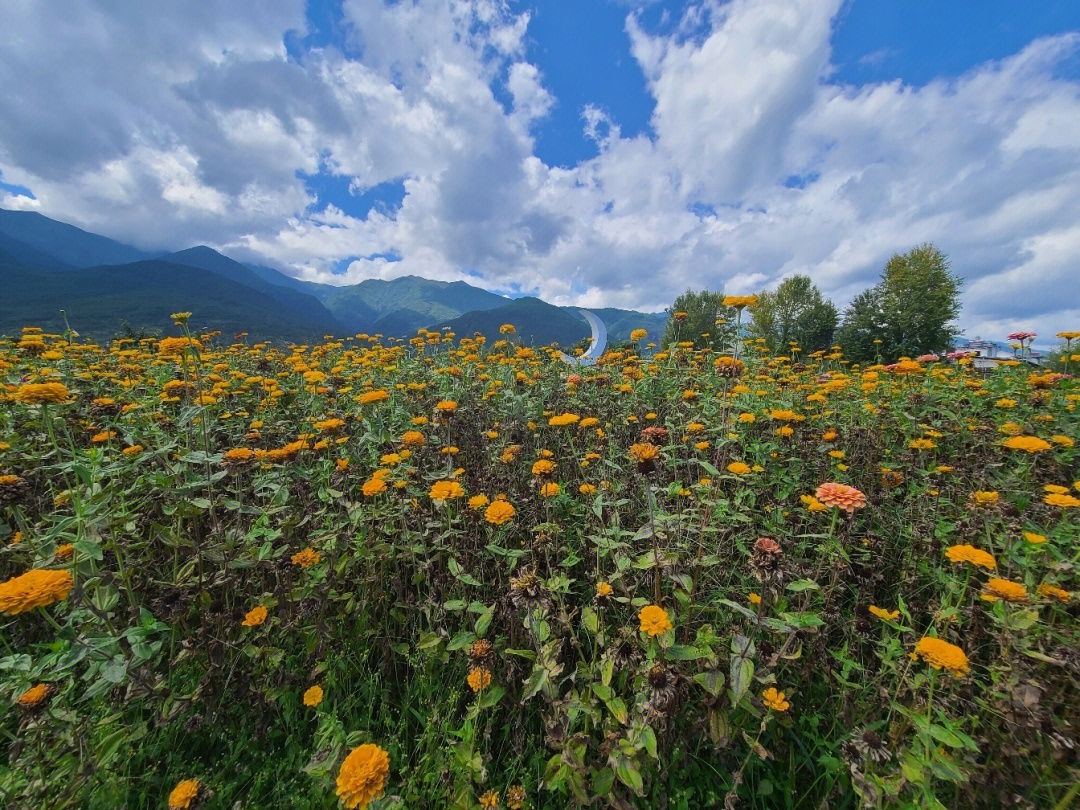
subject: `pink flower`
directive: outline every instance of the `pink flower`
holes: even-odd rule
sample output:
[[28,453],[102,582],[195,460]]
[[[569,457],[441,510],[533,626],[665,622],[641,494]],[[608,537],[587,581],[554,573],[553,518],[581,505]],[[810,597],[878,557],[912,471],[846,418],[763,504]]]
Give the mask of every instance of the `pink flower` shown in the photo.
[[939,360],[939,355],[932,353],[921,355],[916,358],[916,362],[925,363],[935,362]]
[[1024,331],[1020,331],[1012,333],[1007,336],[1007,340],[1013,340],[1024,341],[1029,340],[1035,337],[1037,333]]

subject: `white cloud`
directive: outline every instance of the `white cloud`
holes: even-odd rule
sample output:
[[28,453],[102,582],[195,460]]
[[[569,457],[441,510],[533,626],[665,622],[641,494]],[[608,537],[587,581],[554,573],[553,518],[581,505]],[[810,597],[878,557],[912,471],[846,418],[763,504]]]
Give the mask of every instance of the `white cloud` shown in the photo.
[[[967,281],[962,326],[985,336],[1025,326],[1047,333],[1076,326],[1080,292],[1070,275],[1080,263],[1080,82],[1056,76],[1057,65],[1080,46],[1078,34],[1039,39],[1016,55],[919,88],[895,82],[852,87],[834,84],[829,41],[842,0],[712,0],[691,4],[667,34],[646,30],[632,12],[625,30],[656,106],[648,135],[623,136],[617,116],[593,104],[583,109],[582,132],[598,144],[600,154],[569,169],[547,166],[534,155],[533,129],[557,102],[525,50],[529,19],[502,0],[344,0],[346,52],[327,46],[289,60],[283,44],[286,32],[304,29],[303,0],[268,2],[257,16],[230,2],[120,8],[109,2],[52,5],[13,0],[0,6],[0,166],[5,182],[30,187],[37,200],[0,193],[0,206],[37,206],[42,212],[147,247],[177,248],[206,241],[247,259],[277,263],[306,278],[342,283],[412,273],[443,279],[465,278],[495,289],[523,289],[559,303],[661,308],[688,286],[751,292],[796,272],[808,273],[841,304],[875,280],[889,255],[925,241],[937,242]],[[400,181],[406,192],[400,210],[355,217],[316,201],[298,174],[337,173],[357,190]],[[342,259],[352,259],[343,275],[329,275]]]

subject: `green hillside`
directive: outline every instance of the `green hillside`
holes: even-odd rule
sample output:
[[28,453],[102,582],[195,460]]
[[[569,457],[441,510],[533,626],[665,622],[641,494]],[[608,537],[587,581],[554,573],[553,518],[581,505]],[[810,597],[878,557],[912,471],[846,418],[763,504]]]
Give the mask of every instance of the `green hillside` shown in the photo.
[[440,324],[439,328],[449,328],[459,337],[468,337],[477,331],[493,339],[498,336],[500,325],[511,324],[516,328],[515,340],[527,345],[545,345],[556,343],[567,348],[590,336],[589,326],[582,317],[533,297],[525,297],[510,301],[495,309],[468,313]]
[[65,325],[60,310],[66,311],[70,326],[84,336],[107,339],[123,332],[127,326],[136,331],[172,331],[170,312],[187,310],[195,313],[191,325],[196,330],[219,329],[227,340],[238,332],[248,332],[253,338],[286,340],[319,339],[320,332],[273,297],[205,270],[154,260],[129,264],[73,270],[61,273],[37,271],[9,262],[0,263],[0,334],[16,334],[22,326],[38,326],[48,331],[61,331]]

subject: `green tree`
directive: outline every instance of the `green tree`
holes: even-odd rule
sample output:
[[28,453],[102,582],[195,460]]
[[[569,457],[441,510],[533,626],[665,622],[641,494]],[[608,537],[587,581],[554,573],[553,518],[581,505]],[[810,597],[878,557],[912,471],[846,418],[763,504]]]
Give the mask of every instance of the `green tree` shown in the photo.
[[946,350],[958,333],[954,321],[960,311],[959,295],[962,280],[950,272],[948,258],[932,244],[925,244],[891,258],[885,267],[879,284],[857,297],[845,313],[838,337],[846,357],[852,361],[867,362],[879,356],[886,361],[893,361],[902,356],[913,356]]
[[737,311],[733,308],[723,306],[724,293],[705,290],[695,291],[689,289],[679,296],[668,310],[669,320],[660,345],[665,348],[676,342],[692,341],[696,348],[710,347],[719,351],[730,350],[734,336]]
[[769,349],[774,352],[786,350],[790,342],[796,342],[805,353],[828,348],[832,343],[834,334],[839,318],[835,305],[823,296],[821,292],[808,276],[796,275],[784,280],[775,291],[759,293],[757,306],[752,310],[752,322],[749,328],[750,335],[759,338],[764,338]]

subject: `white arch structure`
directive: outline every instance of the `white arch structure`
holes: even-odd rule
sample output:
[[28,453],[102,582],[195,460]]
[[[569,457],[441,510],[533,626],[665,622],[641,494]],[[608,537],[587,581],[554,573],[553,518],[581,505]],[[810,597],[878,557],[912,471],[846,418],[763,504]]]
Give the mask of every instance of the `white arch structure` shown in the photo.
[[607,337],[606,327],[600,318],[588,310],[579,309],[580,314],[587,320],[591,328],[592,344],[584,354],[578,357],[572,357],[560,351],[560,359],[564,362],[571,365],[588,366],[594,365],[606,349]]

